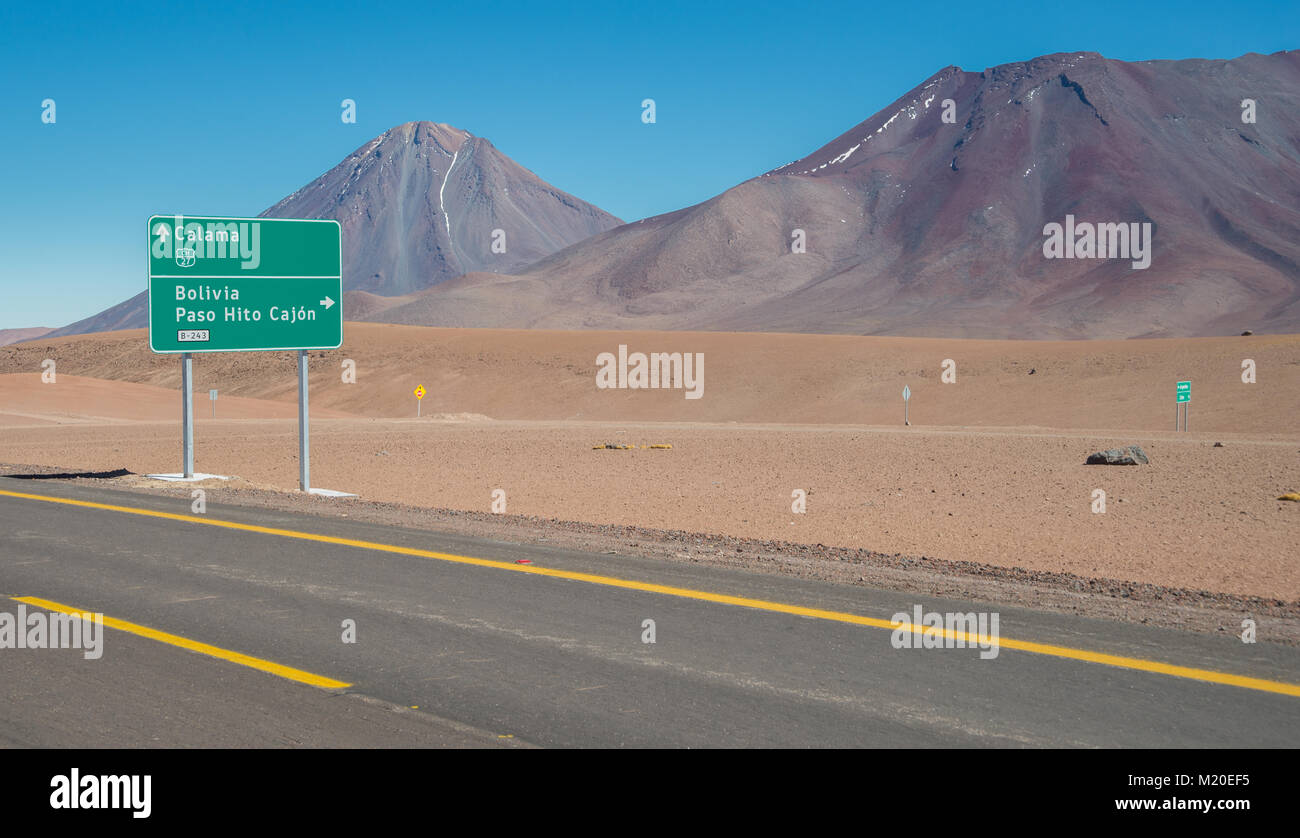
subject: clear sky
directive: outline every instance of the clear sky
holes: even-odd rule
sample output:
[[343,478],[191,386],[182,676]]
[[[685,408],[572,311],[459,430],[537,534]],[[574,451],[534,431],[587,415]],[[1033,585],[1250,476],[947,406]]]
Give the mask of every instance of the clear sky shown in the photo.
[[[1300,2],[1127,2],[1015,3],[873,2],[760,4],[753,2],[527,3],[241,2],[210,3],[3,3],[0,8],[0,328],[65,325],[139,293],[145,286],[145,221],[153,212],[253,216],[314,179],[389,127],[413,120],[445,122],[488,139],[539,177],[628,221],[696,204],[756,174],[803,156],[868,117],[938,70],[954,64],[971,71],[1056,52],[1090,50],[1117,59],[1228,58],[1300,47]],[[340,121],[340,101],[357,101],[357,124]],[[641,123],[641,101],[656,99],[657,123]],[[42,100],[55,100],[56,123],[41,123]]]

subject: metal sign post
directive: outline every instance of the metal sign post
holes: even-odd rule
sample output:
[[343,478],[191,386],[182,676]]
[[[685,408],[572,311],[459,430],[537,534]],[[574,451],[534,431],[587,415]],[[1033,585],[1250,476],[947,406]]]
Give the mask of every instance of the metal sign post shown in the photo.
[[209,397],[212,404],[211,406],[212,410],[212,418],[215,418],[215,405],[217,400],[218,394],[218,389],[209,389]]
[[1190,395],[1191,381],[1181,381],[1176,383],[1176,414],[1175,431],[1179,430],[1179,410],[1180,406],[1182,410],[1182,431],[1187,432],[1187,416],[1190,399]]
[[905,407],[905,426],[910,426],[910,423],[908,415],[908,408],[911,392],[909,387],[906,384],[903,389],[903,396]]
[[421,410],[422,400],[426,394],[426,390],[422,385],[418,385],[413,392],[417,400],[417,419],[421,414]]
[[299,427],[300,487],[302,491],[306,492],[310,490],[309,435],[308,406],[308,381],[307,352],[299,349],[298,354],[299,397]]
[[183,477],[192,479],[194,470],[193,423],[192,382],[192,354],[183,352],[182,357],[183,425]]

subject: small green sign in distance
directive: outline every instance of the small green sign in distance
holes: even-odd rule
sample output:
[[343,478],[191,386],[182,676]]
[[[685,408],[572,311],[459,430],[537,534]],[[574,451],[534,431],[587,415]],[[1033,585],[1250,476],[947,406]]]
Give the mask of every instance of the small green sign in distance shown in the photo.
[[341,229],[337,221],[257,218],[225,218],[190,216],[152,216],[148,224],[149,347],[156,353],[336,349],[342,344]]
[[1177,403],[1190,402],[1190,395],[1191,381],[1179,381],[1176,386],[1176,399]]

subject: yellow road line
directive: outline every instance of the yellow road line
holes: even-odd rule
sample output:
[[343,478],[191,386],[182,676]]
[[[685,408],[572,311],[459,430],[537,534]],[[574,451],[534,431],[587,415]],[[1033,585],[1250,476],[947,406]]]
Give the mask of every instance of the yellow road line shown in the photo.
[[[284,678],[324,689],[342,689],[352,686],[347,683],[189,639],[184,637],[103,615],[103,625],[177,647],[273,674]],[[16,601],[51,611],[78,616],[91,613],[87,610],[35,597],[11,597]]]
[[[888,620],[835,611],[594,574],[561,570],[372,542],[145,509],[0,490],[0,495],[87,508],[98,509],[296,539],[433,559],[449,562],[531,574],[709,602],[893,630],[901,628],[919,634],[929,631],[946,637],[967,639],[972,646],[979,637],[946,630],[941,632],[908,623],[900,625]],[[1300,685],[1087,650],[1001,637],[998,641],[998,647],[1110,666],[1299,697]]]

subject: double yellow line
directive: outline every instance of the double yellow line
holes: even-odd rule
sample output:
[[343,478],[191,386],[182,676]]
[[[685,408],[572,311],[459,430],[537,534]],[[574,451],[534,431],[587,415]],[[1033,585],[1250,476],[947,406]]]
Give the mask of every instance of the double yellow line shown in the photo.
[[[1,490],[0,496],[89,508],[282,537],[517,572],[722,604],[891,630],[901,628],[892,621],[848,613],[588,573],[554,569],[380,543],[146,509]],[[1038,654],[1279,694],[1300,697],[1300,684],[1283,682],[1063,646],[1004,638],[998,640],[999,647]],[[224,650],[118,620],[105,619],[105,624],[158,640],[325,688],[342,688],[348,684]],[[975,642],[978,637],[944,630],[943,635]],[[919,634],[933,630],[908,624],[901,627]],[[21,600],[37,605],[46,601],[25,598]],[[64,605],[51,610],[76,611]]]

